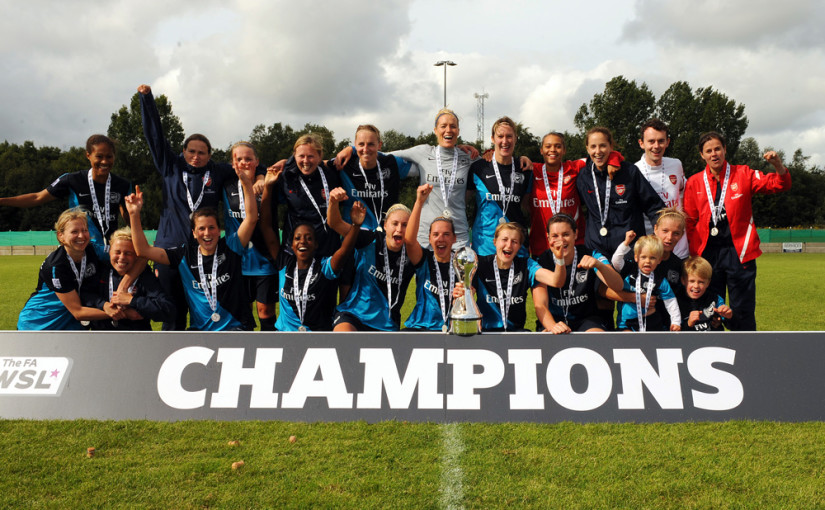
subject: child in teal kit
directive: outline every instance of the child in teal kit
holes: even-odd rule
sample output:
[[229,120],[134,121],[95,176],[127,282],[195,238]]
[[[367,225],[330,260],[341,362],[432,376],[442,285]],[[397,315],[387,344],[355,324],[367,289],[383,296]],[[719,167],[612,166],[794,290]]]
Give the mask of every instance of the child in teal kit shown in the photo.
[[[611,262],[624,279],[624,290],[635,292],[635,303],[621,303],[618,330],[633,331],[661,330],[660,324],[665,320],[654,308],[648,309],[652,295],[663,301],[670,318],[670,331],[679,331],[681,327],[681,317],[677,300],[666,279],[655,275],[655,269],[661,261],[664,249],[662,242],[657,236],[650,235],[639,238],[634,246],[634,260],[625,260],[625,255],[630,251],[630,244],[635,237],[635,232],[628,231],[624,242],[619,246],[614,254]],[[649,311],[640,314],[644,309]]]

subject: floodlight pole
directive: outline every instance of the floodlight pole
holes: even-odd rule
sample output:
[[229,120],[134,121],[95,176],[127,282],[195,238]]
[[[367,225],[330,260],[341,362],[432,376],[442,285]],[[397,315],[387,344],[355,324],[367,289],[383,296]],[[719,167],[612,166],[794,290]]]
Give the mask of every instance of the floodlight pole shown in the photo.
[[451,61],[442,60],[435,63],[434,66],[444,66],[444,107],[445,109],[447,105],[447,66],[456,66],[457,64]]

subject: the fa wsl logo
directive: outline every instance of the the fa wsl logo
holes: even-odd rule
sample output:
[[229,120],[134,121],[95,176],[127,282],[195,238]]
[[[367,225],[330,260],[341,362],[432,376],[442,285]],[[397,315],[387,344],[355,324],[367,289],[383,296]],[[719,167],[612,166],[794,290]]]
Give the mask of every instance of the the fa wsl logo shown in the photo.
[[59,396],[68,378],[68,374],[72,364],[71,359],[62,357],[2,357],[0,361],[0,395],[51,396]]

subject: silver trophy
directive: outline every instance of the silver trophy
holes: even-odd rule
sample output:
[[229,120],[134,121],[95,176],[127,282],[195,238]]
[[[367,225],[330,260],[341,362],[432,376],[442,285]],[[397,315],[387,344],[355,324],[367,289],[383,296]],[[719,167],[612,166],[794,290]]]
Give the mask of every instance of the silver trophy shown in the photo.
[[482,317],[473,296],[471,283],[477,268],[477,255],[470,247],[463,247],[453,255],[452,262],[460,281],[464,284],[465,292],[464,296],[455,300],[451,309],[450,316],[451,321],[450,334],[469,336],[480,333],[479,321]]

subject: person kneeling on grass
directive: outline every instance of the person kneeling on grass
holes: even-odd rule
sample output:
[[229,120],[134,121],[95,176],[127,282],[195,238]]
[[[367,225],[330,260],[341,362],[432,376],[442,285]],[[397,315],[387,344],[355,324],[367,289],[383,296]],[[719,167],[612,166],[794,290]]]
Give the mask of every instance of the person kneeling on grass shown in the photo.
[[139,259],[132,242],[131,227],[124,227],[117,230],[111,235],[109,249],[109,258],[99,262],[97,272],[97,285],[92,285],[82,293],[83,302],[87,306],[104,310],[111,316],[120,310],[125,317],[120,319],[92,321],[91,330],[129,330],[152,331],[151,321],[161,322],[174,319],[176,309],[174,303],[166,294],[152,271],[143,265],[144,269],[133,283],[124,291],[118,291],[119,282],[132,270]]
[[693,331],[724,331],[724,325],[733,315],[732,309],[726,306],[723,298],[713,292],[708,292],[712,274],[712,267],[707,260],[699,256],[694,256],[686,260],[683,267],[682,282],[685,289],[677,296],[682,316],[682,329]]
[[184,290],[190,310],[190,329],[205,331],[253,330],[255,325],[242,275],[242,260],[244,248],[248,245],[258,218],[257,203],[253,196],[252,183],[254,170],[235,170],[241,182],[245,199],[246,215],[236,232],[225,238],[221,238],[218,223],[218,212],[212,208],[197,209],[191,216],[192,237],[183,245],[177,248],[162,248],[150,246],[147,241],[141,224],[140,211],[143,205],[143,194],[136,186],[136,192],[125,199],[133,228],[133,241],[138,255],[158,263],[177,267],[184,283]]
[[618,293],[623,287],[622,278],[613,268],[603,254],[587,250],[583,245],[575,245],[577,238],[577,224],[574,218],[564,213],[557,213],[551,217],[548,223],[548,239],[552,247],[561,242],[561,257],[557,257],[558,250],[549,249],[539,257],[538,263],[550,271],[555,271],[557,265],[565,265],[566,280],[560,288],[538,285],[533,288],[533,297],[537,320],[537,330],[560,334],[574,332],[602,332],[608,329],[599,314],[596,304],[600,282]]
[[614,253],[611,262],[624,278],[624,291],[635,291],[635,303],[621,303],[618,330],[642,332],[661,330],[660,323],[665,320],[650,304],[651,297],[656,296],[663,301],[671,319],[670,331],[680,331],[681,319],[678,303],[672,290],[666,279],[655,274],[655,270],[661,261],[664,250],[662,241],[654,235],[643,236],[635,243],[633,260],[625,259],[625,255],[630,251],[630,244],[636,236],[635,231],[626,231],[625,240]]
[[[359,229],[355,249],[355,274],[353,286],[345,301],[338,305],[334,322],[334,331],[399,331],[401,321],[401,312],[409,283],[414,273],[414,267],[406,253],[405,234],[411,211],[402,204],[395,204],[388,209],[383,230],[370,231]],[[341,235],[347,235],[353,227],[341,218],[339,204],[348,198],[343,188],[335,188],[330,195],[330,207],[328,211],[328,222],[330,227]]]
[[[541,284],[559,288],[564,284],[566,277],[566,265],[558,264],[554,271],[542,268],[533,258],[517,256],[525,237],[524,231],[519,223],[502,223],[496,228],[494,236],[495,254],[478,257],[477,268],[472,285],[482,317],[482,331],[525,331],[526,313],[526,300],[528,288]],[[463,297],[465,291],[463,282],[457,282],[453,292],[453,298]],[[550,246],[556,258],[562,259],[562,242],[557,242]]]
[[[315,226],[308,222],[300,222],[294,225],[288,245],[280,243],[277,228],[273,226],[272,202],[277,182],[281,174],[281,170],[271,170],[267,173],[261,203],[261,232],[271,257],[276,261],[275,265],[278,269],[280,286],[279,292],[280,312],[274,326],[277,331],[331,331],[339,278],[347,258],[351,256],[360,228],[366,217],[366,209],[363,203],[357,202],[352,205],[351,212],[353,226],[344,238],[339,248],[330,256],[324,257],[319,253]],[[331,201],[331,205],[338,206],[337,202]]]
[[[79,209],[68,209],[61,214],[55,225],[57,239],[61,246],[47,257],[40,267],[37,288],[28,300],[20,314],[17,325],[17,330],[85,330],[90,320],[103,320],[110,317],[104,310],[83,306],[79,292],[92,285],[93,279],[96,273],[98,260],[90,241],[87,213]],[[122,312],[115,311],[112,319],[123,318]]]

